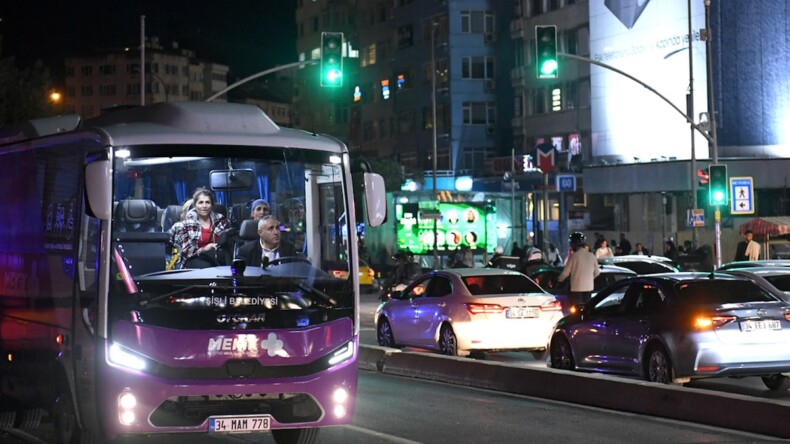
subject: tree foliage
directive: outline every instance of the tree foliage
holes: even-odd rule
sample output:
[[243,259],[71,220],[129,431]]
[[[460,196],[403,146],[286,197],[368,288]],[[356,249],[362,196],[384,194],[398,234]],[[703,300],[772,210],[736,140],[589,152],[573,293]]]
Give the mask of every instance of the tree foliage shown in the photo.
[[53,113],[49,103],[48,93],[51,87],[51,82],[48,70],[39,59],[32,67],[24,69],[17,68],[14,57],[2,58],[2,39],[0,35],[0,125],[4,125],[18,121],[48,116]]
[[385,183],[386,191],[398,191],[404,182],[409,172],[396,160],[392,158],[367,158],[363,160],[368,161],[373,171],[383,176]]

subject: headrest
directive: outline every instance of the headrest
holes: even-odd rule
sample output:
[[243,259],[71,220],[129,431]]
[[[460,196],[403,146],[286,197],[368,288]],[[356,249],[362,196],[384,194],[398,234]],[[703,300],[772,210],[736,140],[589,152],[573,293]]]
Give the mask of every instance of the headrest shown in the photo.
[[154,203],[150,200],[134,199],[128,199],[120,202],[119,205],[119,217],[124,221],[130,223],[156,223],[157,209]]
[[241,239],[248,240],[259,238],[257,231],[258,221],[251,219],[245,219],[241,224],[239,232],[239,236]]
[[174,223],[180,219],[181,215],[182,205],[168,205],[165,209],[162,215],[161,224],[163,231],[168,231],[172,227]]
[[157,208],[153,201],[140,199],[127,199],[119,202],[117,209],[116,219],[119,223],[119,231],[130,231],[134,232],[153,231],[157,230]]

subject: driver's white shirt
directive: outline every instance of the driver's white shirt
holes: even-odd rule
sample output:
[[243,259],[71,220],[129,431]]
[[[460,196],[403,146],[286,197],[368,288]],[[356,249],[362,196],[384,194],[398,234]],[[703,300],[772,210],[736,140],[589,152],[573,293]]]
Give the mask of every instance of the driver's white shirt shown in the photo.
[[260,240],[259,240],[262,250],[262,255],[261,259],[263,263],[264,258],[268,258],[270,262],[271,261],[278,258],[279,256],[278,248],[271,249],[267,249],[263,244],[264,243]]

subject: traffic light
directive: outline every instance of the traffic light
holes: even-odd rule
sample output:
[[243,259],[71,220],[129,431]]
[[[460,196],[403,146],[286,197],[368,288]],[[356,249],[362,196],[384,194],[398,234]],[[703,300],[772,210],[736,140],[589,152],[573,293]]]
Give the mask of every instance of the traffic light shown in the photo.
[[729,203],[729,199],[727,171],[727,166],[722,164],[709,165],[709,202],[711,206],[727,206]]
[[539,79],[548,78],[558,78],[557,41],[557,28],[553,25],[548,26],[536,26],[535,31],[536,35],[537,65],[537,76]]
[[699,168],[697,171],[697,175],[699,179],[698,182],[700,186],[706,186],[708,185],[710,176],[708,168]]
[[339,32],[322,32],[321,37],[320,85],[324,87],[341,87],[343,82],[342,69],[343,33]]

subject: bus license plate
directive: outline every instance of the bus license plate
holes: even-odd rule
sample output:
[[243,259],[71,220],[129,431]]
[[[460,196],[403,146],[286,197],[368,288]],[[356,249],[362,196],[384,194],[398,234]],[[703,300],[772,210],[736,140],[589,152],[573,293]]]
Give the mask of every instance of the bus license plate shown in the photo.
[[540,313],[539,309],[535,308],[521,307],[511,307],[506,310],[506,318],[515,319],[530,318],[534,318],[539,317]]
[[232,433],[239,433],[265,431],[269,431],[271,426],[271,421],[272,417],[268,415],[261,415],[257,416],[239,416],[209,417],[209,432]]
[[758,331],[773,330],[781,330],[781,323],[777,320],[762,320],[758,321],[745,321],[741,322],[741,327],[744,332]]

